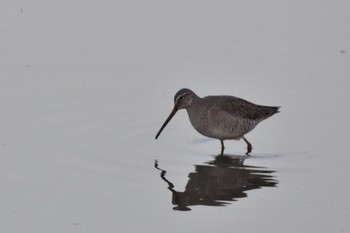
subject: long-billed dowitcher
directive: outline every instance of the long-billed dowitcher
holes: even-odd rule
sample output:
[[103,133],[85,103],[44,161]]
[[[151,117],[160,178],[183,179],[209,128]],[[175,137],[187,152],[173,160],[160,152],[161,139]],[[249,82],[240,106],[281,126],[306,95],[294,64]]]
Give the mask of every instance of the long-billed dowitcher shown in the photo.
[[278,112],[279,107],[257,105],[243,99],[231,96],[209,96],[202,98],[198,97],[191,89],[183,88],[176,93],[174,97],[174,108],[160,129],[155,138],[157,139],[168,123],[179,109],[186,109],[192,126],[202,135],[212,138],[219,139],[221,143],[221,155],[224,151],[224,140],[231,139],[239,140],[239,139],[243,138],[247,145],[247,155],[252,151],[252,144],[243,136],[255,128],[258,123]]

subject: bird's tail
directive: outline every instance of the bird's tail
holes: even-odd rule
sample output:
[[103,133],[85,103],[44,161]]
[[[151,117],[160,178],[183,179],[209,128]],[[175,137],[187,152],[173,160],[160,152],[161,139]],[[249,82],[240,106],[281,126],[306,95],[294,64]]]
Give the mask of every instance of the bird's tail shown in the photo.
[[265,119],[275,114],[275,113],[279,113],[280,111],[279,112],[280,107],[278,106],[261,106],[260,109],[263,113]]

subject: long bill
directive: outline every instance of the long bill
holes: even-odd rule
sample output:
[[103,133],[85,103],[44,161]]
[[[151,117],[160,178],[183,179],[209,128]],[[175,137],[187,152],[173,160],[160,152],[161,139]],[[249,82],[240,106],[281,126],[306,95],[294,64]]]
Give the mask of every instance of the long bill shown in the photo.
[[163,130],[169,122],[173,117],[178,110],[178,107],[175,105],[172,111],[166,120],[163,124],[155,137],[155,139],[157,139]]

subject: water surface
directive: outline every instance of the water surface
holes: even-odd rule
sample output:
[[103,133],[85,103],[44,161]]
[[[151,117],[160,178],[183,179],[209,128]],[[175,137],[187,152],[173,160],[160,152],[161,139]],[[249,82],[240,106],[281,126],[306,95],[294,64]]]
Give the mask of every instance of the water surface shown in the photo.
[[[1,193],[0,232],[13,233],[82,232],[86,233],[181,232],[309,232],[347,232],[350,228],[350,190],[348,173],[350,128],[347,122],[350,117],[349,103],[350,49],[350,4],[344,1],[300,2],[252,1],[201,1],[180,1],[164,3],[133,1],[38,1],[4,1],[0,8],[2,35],[0,39],[0,187]],[[225,157],[216,156],[220,151],[220,141],[203,138],[191,126],[185,111],[178,112],[157,141],[154,137],[172,108],[174,94],[182,87],[190,88],[200,96],[213,95],[234,95],[262,105],[282,106],[281,112],[262,122],[246,136],[253,145],[251,157],[242,156],[246,150],[244,141],[226,141]]]
[[219,155],[214,158],[216,159],[203,164],[195,165],[195,171],[189,173],[188,176],[189,179],[185,187],[185,192],[177,191],[174,185],[166,176],[166,171],[160,168],[156,159],[155,164],[155,168],[161,171],[160,177],[168,185],[168,189],[172,192],[172,203],[175,207],[172,209],[177,210],[191,210],[190,206],[202,205],[203,206],[225,206],[238,199],[247,197],[247,191],[257,189],[264,187],[276,187],[278,181],[271,175],[274,171],[264,169],[264,168],[244,165],[245,157],[232,157],[223,155]]

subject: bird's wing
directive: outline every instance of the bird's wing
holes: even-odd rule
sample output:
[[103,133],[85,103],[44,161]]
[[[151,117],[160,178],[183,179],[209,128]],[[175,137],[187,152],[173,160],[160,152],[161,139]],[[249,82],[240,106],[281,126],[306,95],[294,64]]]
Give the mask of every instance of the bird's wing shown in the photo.
[[220,100],[216,103],[216,107],[217,107],[222,111],[224,111],[234,117],[239,118],[255,120],[261,119],[266,117],[266,110],[265,112],[263,106],[256,105],[250,102],[236,97],[232,97],[228,98],[227,97]]

